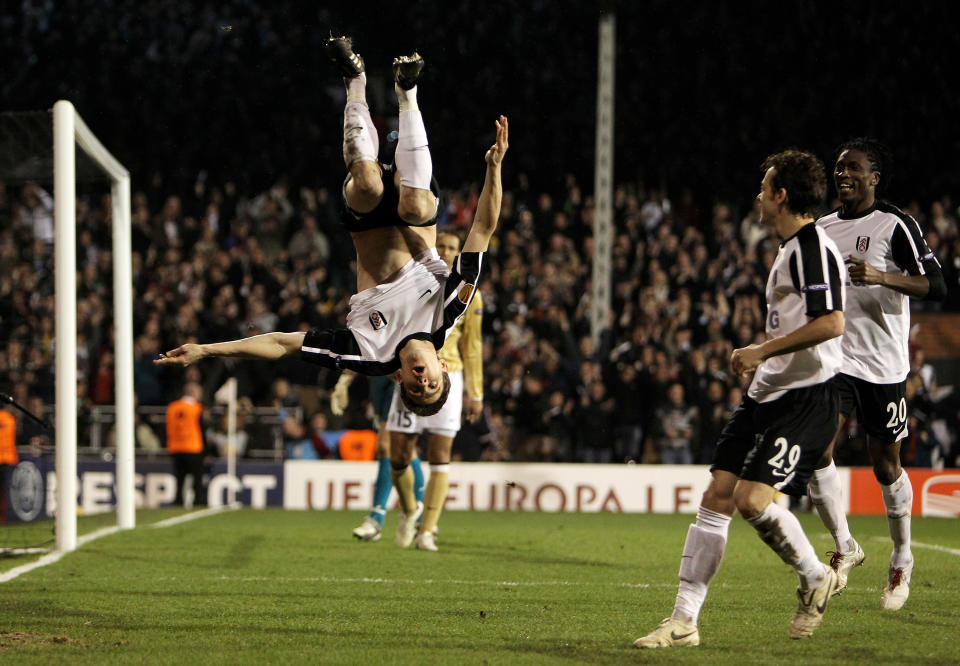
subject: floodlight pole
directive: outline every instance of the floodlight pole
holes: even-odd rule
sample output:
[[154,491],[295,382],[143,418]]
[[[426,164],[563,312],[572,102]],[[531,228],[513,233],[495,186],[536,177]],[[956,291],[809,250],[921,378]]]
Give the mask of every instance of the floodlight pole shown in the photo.
[[594,240],[590,318],[592,339],[598,347],[601,335],[608,325],[611,308],[611,255],[613,231],[613,175],[614,141],[615,75],[615,15],[612,2],[610,8],[600,16],[598,32],[598,67],[594,195]]

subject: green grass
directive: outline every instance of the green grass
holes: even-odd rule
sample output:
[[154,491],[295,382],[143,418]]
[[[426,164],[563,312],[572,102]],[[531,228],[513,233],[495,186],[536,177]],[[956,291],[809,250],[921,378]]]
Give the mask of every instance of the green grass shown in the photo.
[[[702,647],[647,652],[635,650],[630,643],[671,612],[680,553],[691,516],[447,512],[435,553],[397,549],[391,541],[396,518],[391,514],[383,541],[372,544],[354,542],[349,533],[362,516],[356,513],[237,510],[162,529],[150,529],[149,523],[178,514],[172,510],[139,511],[138,529],[101,537],[51,565],[34,570],[0,586],[0,663],[148,663],[191,664],[284,663],[427,664],[785,663],[806,664],[899,663],[954,664],[958,662],[957,629],[960,625],[960,554],[915,546],[917,564],[911,598],[901,612],[882,612],[877,608],[890,550],[885,518],[852,518],[851,525],[867,554],[865,566],[852,572],[850,589],[832,602],[823,625],[811,639],[791,642],[785,635],[795,608],[796,578],[739,517],[734,521],[726,557],[700,618]],[[960,530],[955,519],[914,519],[914,541],[959,550]],[[3,528],[0,545],[25,542],[31,529],[50,538],[47,525]],[[801,517],[818,551],[832,550],[832,542],[814,516]],[[113,517],[82,518],[80,533],[111,523]],[[0,571],[9,570],[37,556],[0,558]]]

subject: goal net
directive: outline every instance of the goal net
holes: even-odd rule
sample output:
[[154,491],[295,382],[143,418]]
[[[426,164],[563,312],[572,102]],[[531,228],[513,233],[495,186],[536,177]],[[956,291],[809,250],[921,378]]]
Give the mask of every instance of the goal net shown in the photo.
[[0,113],[0,180],[11,185],[33,182],[49,183],[52,175],[54,216],[55,364],[56,547],[60,551],[73,551],[77,544],[77,428],[76,193],[77,183],[109,180],[111,193],[113,280],[116,424],[115,488],[117,504],[117,525],[121,530],[135,527],[134,466],[134,422],[132,280],[130,240],[130,180],[128,171],[110,153],[90,130],[69,101],[55,102],[52,112]]

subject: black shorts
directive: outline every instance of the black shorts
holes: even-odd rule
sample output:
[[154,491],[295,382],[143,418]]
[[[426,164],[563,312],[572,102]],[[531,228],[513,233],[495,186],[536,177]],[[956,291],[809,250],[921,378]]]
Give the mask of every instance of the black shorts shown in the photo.
[[715,470],[727,471],[739,477],[747,456],[755,446],[757,430],[754,421],[754,413],[759,403],[745,395],[718,437],[711,467],[711,472]]
[[906,381],[890,384],[878,384],[845,374],[840,374],[837,378],[841,404],[840,409],[843,416],[847,418],[856,410],[859,424],[869,436],[891,444],[907,436],[907,404],[905,396]]
[[[436,225],[439,208],[438,203],[437,212],[431,220],[418,225],[407,224],[399,216],[397,211],[399,203],[399,191],[394,179],[395,171],[391,165],[381,165],[384,190],[380,202],[373,210],[366,213],[359,213],[351,209],[346,203],[346,186],[352,176],[348,174],[343,184],[344,207],[342,218],[344,226],[348,232],[359,232],[379,228],[398,226],[420,226],[427,227]],[[431,191],[439,198],[439,187],[434,177],[431,181]]]
[[766,484],[789,495],[802,496],[806,493],[807,484],[821,457],[837,431],[840,406],[839,393],[835,379],[818,385],[791,390],[776,400],[757,404],[753,414],[757,437],[756,444],[747,455],[739,477],[744,480]]

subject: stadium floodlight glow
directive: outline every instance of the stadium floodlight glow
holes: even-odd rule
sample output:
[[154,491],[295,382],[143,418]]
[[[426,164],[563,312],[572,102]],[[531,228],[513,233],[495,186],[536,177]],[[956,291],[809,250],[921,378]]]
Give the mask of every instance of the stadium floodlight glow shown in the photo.
[[128,171],[107,150],[90,130],[69,101],[59,100],[53,106],[54,206],[55,246],[56,432],[56,467],[57,485],[56,548],[60,551],[73,551],[77,544],[76,516],[77,510],[77,410],[76,227],[76,147],[80,147],[111,179],[113,243],[113,292],[115,337],[116,473],[117,524],[122,530],[135,527],[134,482],[134,417],[131,236],[130,227],[130,179]]

